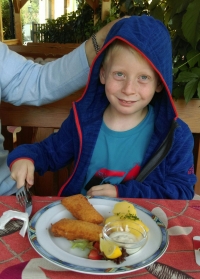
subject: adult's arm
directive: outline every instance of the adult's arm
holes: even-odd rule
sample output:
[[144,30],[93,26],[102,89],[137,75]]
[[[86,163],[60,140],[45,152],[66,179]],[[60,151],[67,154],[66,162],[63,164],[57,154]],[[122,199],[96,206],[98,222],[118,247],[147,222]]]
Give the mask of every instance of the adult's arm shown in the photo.
[[72,93],[85,85],[89,70],[88,62],[85,51],[85,43],[84,43],[76,49],[68,54],[52,62],[50,62],[44,65],[40,65],[29,60],[11,50],[4,44],[0,42],[0,80],[1,100],[17,105],[26,104],[39,106],[39,105],[52,102]]
[[[10,51],[6,44],[0,43],[0,92],[1,100],[17,105],[25,104],[37,106],[55,101],[64,97],[82,88],[86,83],[89,71],[89,68],[96,54],[91,37],[90,39],[68,54],[52,62],[50,62],[44,65],[40,65],[24,58],[24,57],[11,50]],[[110,29],[117,20],[111,22],[98,31],[96,35],[97,42],[100,48],[101,48]]]

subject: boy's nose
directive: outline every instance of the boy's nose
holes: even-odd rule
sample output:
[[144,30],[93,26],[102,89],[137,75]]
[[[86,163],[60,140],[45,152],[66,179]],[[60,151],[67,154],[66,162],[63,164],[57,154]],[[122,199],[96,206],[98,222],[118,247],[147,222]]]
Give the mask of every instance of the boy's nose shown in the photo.
[[122,90],[123,93],[127,95],[137,94],[136,93],[137,87],[134,81],[132,80],[127,80],[124,84]]

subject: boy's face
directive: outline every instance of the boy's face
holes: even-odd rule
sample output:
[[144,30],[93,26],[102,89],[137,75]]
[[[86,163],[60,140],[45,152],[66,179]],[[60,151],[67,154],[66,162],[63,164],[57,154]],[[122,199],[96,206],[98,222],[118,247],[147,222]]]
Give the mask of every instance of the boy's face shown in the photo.
[[154,95],[155,91],[159,92],[162,90],[162,86],[159,82],[158,76],[150,65],[141,55],[132,53],[129,49],[125,48],[116,49],[110,53],[110,57],[108,59],[104,64],[100,71],[100,80],[102,84],[105,84],[105,89],[106,95],[110,103],[111,110],[119,115],[124,114],[133,116],[137,118],[137,115],[140,116],[143,111],[147,106],[150,102]]

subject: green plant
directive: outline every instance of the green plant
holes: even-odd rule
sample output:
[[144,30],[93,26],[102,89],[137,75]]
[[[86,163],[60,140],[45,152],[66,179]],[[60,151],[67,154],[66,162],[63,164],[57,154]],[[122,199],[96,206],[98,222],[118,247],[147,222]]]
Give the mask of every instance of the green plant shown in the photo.
[[184,97],[187,103],[192,97],[200,98],[200,4],[199,0],[187,0],[177,1],[169,0],[163,1],[157,0],[153,0],[149,6],[150,14],[162,20],[168,28],[170,32],[172,41],[173,51],[173,66],[174,78],[173,95],[176,99]]
[[79,3],[77,10],[68,14],[64,14],[56,19],[47,19],[46,24],[38,25],[39,29],[37,32],[37,36],[40,41],[44,42],[67,43],[80,43],[84,41],[90,37],[94,31],[94,13],[92,9],[85,1],[81,0]]
[[12,1],[8,0],[1,0],[2,19],[3,29],[4,40],[14,39],[15,37],[14,25],[13,8]]
[[33,22],[37,23],[38,21],[39,23],[39,0],[30,0],[32,1],[27,1],[26,3],[21,10],[21,18],[23,22],[24,26],[26,24],[31,24]]

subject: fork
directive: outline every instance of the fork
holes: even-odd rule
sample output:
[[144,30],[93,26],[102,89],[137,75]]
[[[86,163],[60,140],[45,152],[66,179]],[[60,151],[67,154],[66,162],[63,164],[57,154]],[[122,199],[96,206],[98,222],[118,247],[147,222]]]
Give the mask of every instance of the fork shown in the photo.
[[16,193],[16,197],[19,202],[21,206],[25,206],[26,208],[26,204],[30,202],[31,198],[31,194],[28,188],[29,187],[24,186],[20,188],[19,188],[17,192]]

